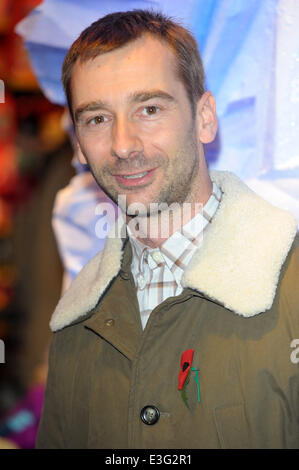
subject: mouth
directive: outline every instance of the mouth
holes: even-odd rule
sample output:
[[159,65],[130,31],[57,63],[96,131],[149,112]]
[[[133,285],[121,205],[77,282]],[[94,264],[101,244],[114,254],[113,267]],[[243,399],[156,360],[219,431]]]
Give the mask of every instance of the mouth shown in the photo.
[[154,169],[148,170],[141,172],[132,174],[114,175],[114,176],[118,183],[122,186],[129,187],[133,187],[142,186],[150,182],[156,169],[155,167]]

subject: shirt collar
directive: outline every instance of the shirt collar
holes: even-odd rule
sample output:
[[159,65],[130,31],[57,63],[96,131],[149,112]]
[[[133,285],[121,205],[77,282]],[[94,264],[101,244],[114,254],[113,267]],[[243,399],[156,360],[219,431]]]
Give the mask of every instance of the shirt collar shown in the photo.
[[156,252],[160,252],[163,256],[165,262],[175,275],[175,271],[179,270],[184,271],[185,267],[184,258],[186,265],[201,243],[204,230],[210,225],[218,207],[220,202],[222,193],[214,181],[213,183],[212,192],[208,200],[201,210],[179,230],[174,233],[158,248],[152,248],[145,245],[134,237],[129,227],[127,227],[129,237],[132,247],[132,252],[134,260],[138,262],[140,271],[142,270],[143,262],[146,257],[149,266],[152,270],[159,265],[152,256]]

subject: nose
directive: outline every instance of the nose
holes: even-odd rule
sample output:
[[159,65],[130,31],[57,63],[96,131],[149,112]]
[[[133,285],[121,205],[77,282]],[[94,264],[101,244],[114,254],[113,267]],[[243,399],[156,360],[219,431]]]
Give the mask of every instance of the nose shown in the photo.
[[142,141],[134,124],[125,118],[118,118],[114,123],[112,131],[112,141],[111,152],[112,156],[124,159],[130,158],[130,157],[135,155],[135,154],[143,151],[143,145]]

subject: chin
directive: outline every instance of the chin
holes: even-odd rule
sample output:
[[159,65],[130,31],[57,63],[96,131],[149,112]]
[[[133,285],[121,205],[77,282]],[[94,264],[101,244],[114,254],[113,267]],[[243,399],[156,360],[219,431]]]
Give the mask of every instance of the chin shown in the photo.
[[149,203],[141,202],[143,201],[138,201],[134,200],[134,201],[127,203],[126,212],[126,214],[132,217],[136,216],[143,217],[150,215],[150,208]]

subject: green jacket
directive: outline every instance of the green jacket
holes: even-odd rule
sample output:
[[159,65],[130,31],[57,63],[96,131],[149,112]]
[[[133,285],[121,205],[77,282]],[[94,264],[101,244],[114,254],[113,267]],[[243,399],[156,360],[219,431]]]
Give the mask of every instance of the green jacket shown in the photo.
[[[84,267],[58,304],[50,323],[54,333],[49,356],[49,370],[44,406],[37,439],[37,448],[280,448],[299,448],[299,355],[290,343],[299,337],[299,291],[298,287],[299,251],[295,219],[288,213],[272,206],[254,193],[234,175],[228,172],[211,172],[211,177],[223,191],[223,197],[209,231],[184,274],[182,282],[184,289],[181,295],[169,298],[152,311],[144,332],[142,331],[134,281],[130,270],[131,252],[130,242],[109,235],[104,249]],[[195,380],[196,372],[190,370],[183,392],[177,389],[182,352],[194,348],[192,367],[198,369],[199,389]],[[140,413],[146,405],[154,405],[161,414],[156,424],[148,425],[141,420]]]

